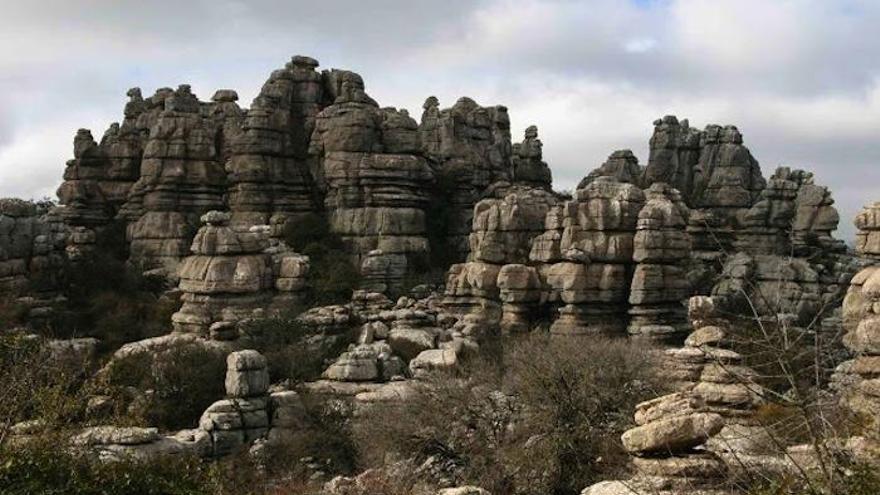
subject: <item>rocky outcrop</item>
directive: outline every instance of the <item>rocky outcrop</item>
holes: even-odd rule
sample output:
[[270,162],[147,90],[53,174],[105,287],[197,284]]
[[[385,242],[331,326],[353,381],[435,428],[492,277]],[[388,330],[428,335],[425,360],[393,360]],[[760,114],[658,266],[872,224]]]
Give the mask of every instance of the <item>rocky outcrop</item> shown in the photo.
[[472,231],[469,237],[470,252],[467,263],[452,266],[447,277],[446,305],[459,313],[483,313],[503,319],[503,330],[507,332],[523,330],[528,326],[529,314],[541,300],[541,286],[535,268],[528,266],[532,240],[544,231],[545,218],[550,211],[558,207],[559,200],[554,194],[543,189],[518,185],[499,192],[502,197],[482,199],[474,208]]
[[319,210],[319,201],[308,155],[309,139],[314,129],[316,117],[327,99],[322,75],[315,70],[319,63],[310,57],[296,56],[283,68],[273,72],[248,110],[238,130],[227,139],[230,156],[225,165],[229,184],[228,193],[233,225],[244,227],[267,224],[276,226],[272,234],[279,237],[288,218]]
[[[685,323],[682,301],[690,295],[685,265],[690,254],[690,241],[684,230],[689,213],[676,190],[659,183],[644,191],[633,184],[620,182],[609,176],[595,176],[571,200],[563,202],[553,195],[537,189],[520,190],[500,200],[482,200],[475,208],[469,263],[451,267],[447,282],[445,304],[459,314],[480,313],[486,320],[498,322],[504,331],[523,331],[542,318],[552,320],[551,332],[561,334],[579,334],[595,332],[624,333],[629,325],[629,333],[657,338],[676,338]],[[629,323],[621,314],[631,314]]]
[[[468,97],[460,98],[452,107],[440,110],[438,99],[430,96],[423,105],[424,110],[418,130],[423,154],[433,165],[437,173],[441,191],[449,202],[451,211],[449,227],[450,244],[460,260],[467,256],[467,240],[470,230],[473,208],[490,185],[498,181],[510,181],[512,173],[511,168],[512,150],[509,117],[505,106],[483,107]],[[525,149],[520,145],[520,153],[534,154],[537,142],[528,143]]]
[[832,206],[834,202],[827,188],[814,184],[812,174],[799,170],[792,170],[787,167],[779,167],[769,180],[758,201],[750,208],[742,212],[738,220],[742,228],[737,232],[735,243],[738,250],[758,254],[797,255],[806,256],[817,250],[825,253],[845,251],[844,243],[831,237],[831,232],[837,229],[839,218],[836,209]]
[[633,477],[626,481],[605,481],[587,488],[582,493],[586,495],[598,495],[650,493],[674,494],[683,493],[727,493],[723,492],[705,491],[721,488],[727,473],[727,467],[721,458],[703,448],[706,441],[721,431],[724,424],[722,417],[716,414],[702,411],[703,405],[698,399],[680,394],[672,394],[636,405],[635,427],[626,431],[621,438],[624,448],[632,457]]
[[757,161],[743,144],[742,135],[735,126],[708,125],[700,137],[700,157],[694,169],[692,189],[683,191],[683,196],[696,211],[692,214],[688,230],[692,237],[696,254],[704,259],[717,259],[723,252],[732,250],[737,225],[736,218],[738,211],[750,208],[758,198],[766,183]]
[[247,232],[238,232],[231,227],[229,213],[212,211],[202,217],[204,225],[195,236],[191,248],[192,255],[183,260],[180,267],[180,284],[182,307],[172,317],[175,331],[198,334],[218,340],[236,339],[240,333],[239,322],[252,318],[254,311],[299,303],[305,290],[309,263],[308,258],[294,253],[281,244],[271,245],[268,226],[253,227]]
[[634,240],[633,260],[637,263],[632,279],[629,296],[630,334],[658,339],[674,339],[687,330],[682,301],[692,294],[687,275],[687,267],[691,254],[691,242],[685,230],[690,212],[677,190],[663,183],[655,183],[645,191],[646,203],[639,213]]
[[[874,245],[880,219],[878,215],[878,202],[864,208],[857,216],[854,223],[858,229],[856,244],[857,253],[863,257],[866,266],[854,276],[843,303],[843,320],[846,333],[843,338],[843,343],[852,354],[852,359],[844,362],[836,368],[832,386],[840,393],[842,404],[875,426],[865,431],[876,431],[876,419],[880,413],[880,311],[880,266]],[[872,442],[880,442],[876,435]]]
[[267,410],[268,402],[269,377],[266,358],[252,349],[230,353],[227,358],[227,370],[225,384],[227,398],[214,403],[205,410],[199,421],[199,429],[208,433],[210,437],[210,455],[216,457],[231,454],[258,439],[266,436],[270,424]]
[[543,156],[542,149],[543,145],[538,136],[538,128],[530,125],[525,131],[525,137],[522,142],[513,144],[512,153],[513,183],[550,190],[552,182],[552,174],[548,165],[542,160]]
[[[559,241],[550,243],[551,250],[532,249],[531,258],[545,263],[541,270],[550,292],[549,299],[559,301],[563,304],[550,330],[557,334],[576,334],[588,332],[621,333],[625,331],[626,321],[618,316],[627,310],[634,250],[634,239],[639,214],[645,202],[644,192],[635,185],[618,182],[600,177],[575,193],[575,198],[564,205],[561,232],[557,229]],[[557,237],[553,232],[546,232],[545,237]]]
[[865,207],[857,216],[854,223],[858,231],[856,237],[856,243],[855,247],[858,255],[868,260],[872,263],[880,261],[880,202],[877,202]]
[[744,365],[744,357],[733,349],[736,338],[731,338],[728,321],[721,316],[722,312],[715,297],[695,296],[689,300],[688,315],[693,331],[686,339],[683,347],[664,350],[662,373],[676,390],[698,399],[702,405],[702,410],[721,415],[727,424],[750,425],[758,406],[763,403],[763,389],[758,382],[758,375],[754,370]]
[[379,107],[364,91],[363,81],[356,73],[336,70],[333,74],[338,88],[334,102],[318,114],[309,150],[318,160],[327,192],[323,205],[329,213],[330,229],[342,237],[358,266],[370,259],[364,266],[369,274],[370,290],[385,291],[399,289],[408,270],[408,256],[425,254],[429,251],[424,210],[429,200],[428,189],[434,178],[432,170],[420,155],[417,125],[405,110]]
[[150,269],[160,269],[173,278],[180,260],[186,255],[200,216],[211,210],[222,209],[226,180],[226,175],[218,155],[211,122],[202,115],[198,99],[192,94],[188,85],[182,85],[173,93],[157,92],[153,99],[164,99],[164,110],[151,128],[149,138],[145,146],[139,179],[133,186],[127,202],[123,208],[123,215],[132,221],[128,229],[132,261]]
[[[353,319],[361,323],[355,340],[323,374],[323,379],[335,382],[397,382],[409,377],[420,377],[432,372],[452,369],[457,365],[460,356],[477,348],[475,337],[462,331],[461,325],[456,325],[456,318],[439,307],[433,297],[419,300],[401,297],[395,305],[386,300],[385,304],[357,305]],[[370,294],[360,291],[355,298],[362,301],[369,299],[376,301],[379,294]]]
[[583,189],[599,177],[607,177],[619,182],[637,185],[641,187],[643,180],[644,169],[639,165],[638,159],[631,150],[625,149],[613,152],[608,158],[606,162],[583,178],[578,185],[576,189]]
[[802,259],[771,255],[750,255],[740,252],[728,260],[723,269],[721,281],[713,288],[713,295],[719,297],[727,307],[748,310],[749,302],[754,308],[755,316],[773,315],[784,313],[796,315],[799,321],[808,321],[822,307],[822,289],[819,283],[819,275],[809,262]]
[[16,199],[2,198],[0,202],[0,299],[3,295],[10,297],[31,296],[21,301],[31,307],[32,312],[47,302],[38,300],[49,297],[59,288],[58,283],[59,270],[65,258],[65,251],[68,235],[57,213],[45,206]]
[[660,182],[668,184],[681,192],[686,203],[691,206],[695,206],[691,199],[691,192],[693,191],[697,165],[700,159],[700,147],[701,133],[696,128],[691,128],[687,119],[680,121],[674,116],[670,115],[654,121],[654,131],[649,143],[650,153],[643,180],[646,185]]

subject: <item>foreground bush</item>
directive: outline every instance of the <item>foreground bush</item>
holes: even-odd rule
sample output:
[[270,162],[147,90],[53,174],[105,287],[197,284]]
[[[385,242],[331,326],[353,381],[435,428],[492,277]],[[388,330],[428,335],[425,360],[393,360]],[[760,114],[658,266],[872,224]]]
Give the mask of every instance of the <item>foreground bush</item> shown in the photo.
[[396,459],[429,460],[455,482],[478,485],[495,494],[532,493],[574,494],[594,482],[616,476],[626,458],[619,441],[620,434],[632,424],[632,412],[635,404],[661,394],[648,350],[630,341],[605,339],[591,336],[587,345],[578,345],[570,339],[558,340],[536,335],[506,343],[499,362],[479,358],[460,375],[436,376],[410,400],[401,405],[378,406],[356,424],[355,435],[366,466],[378,466]]
[[66,424],[78,420],[81,415],[85,402],[82,386],[84,381],[84,363],[78,361],[75,357],[54,355],[46,346],[44,340],[21,334],[0,334],[0,450],[6,444],[11,427],[17,423],[28,420],[38,421],[45,428],[63,428]]
[[[110,392],[125,410],[117,411],[117,415],[128,415],[131,421],[148,426],[155,426],[165,430],[175,430],[195,427],[202,413],[209,405],[225,396],[226,355],[194,344],[176,346],[157,354],[144,352],[131,355],[113,362],[105,379]],[[131,396],[132,389],[138,391],[137,395]]]
[[189,458],[174,457],[143,462],[129,461],[109,463],[102,463],[84,454],[71,452],[58,447],[60,439],[47,439],[14,448],[0,449],[0,493],[10,495],[210,495],[214,493],[199,461]]

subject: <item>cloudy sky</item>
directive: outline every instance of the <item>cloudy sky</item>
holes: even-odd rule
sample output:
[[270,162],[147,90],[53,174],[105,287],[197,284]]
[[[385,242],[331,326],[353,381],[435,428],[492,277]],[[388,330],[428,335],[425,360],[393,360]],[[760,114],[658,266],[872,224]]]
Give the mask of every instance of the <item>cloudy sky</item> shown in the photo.
[[444,106],[465,94],[485,105],[500,103],[509,107],[516,140],[528,124],[537,124],[557,188],[569,188],[616,149],[631,148],[644,164],[653,120],[667,113],[689,118],[693,125],[736,123],[767,176],[781,164],[814,170],[820,183],[832,186],[842,217],[842,237],[852,237],[851,218],[865,202],[880,199],[880,2],[874,0],[367,0],[150,0],[32,0],[25,2],[5,0],[0,21],[0,196],[40,197],[55,194],[77,127],[91,128],[98,138],[110,122],[120,120],[127,88],[140,85],[147,95],[158,87],[188,83],[205,100],[218,88],[236,88],[247,106],[272,69],[280,67],[294,54],[312,55],[325,67],[349,68],[363,74],[369,93],[383,105],[407,108],[418,117],[425,97],[435,94]]

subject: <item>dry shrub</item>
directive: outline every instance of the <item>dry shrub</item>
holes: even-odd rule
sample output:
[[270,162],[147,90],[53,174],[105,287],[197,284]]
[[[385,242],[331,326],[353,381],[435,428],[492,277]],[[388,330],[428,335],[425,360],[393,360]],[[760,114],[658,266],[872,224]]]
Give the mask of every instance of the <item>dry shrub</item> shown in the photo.
[[223,353],[207,349],[199,345],[190,343],[171,347],[157,354],[145,352],[136,353],[112,362],[104,379],[109,392],[124,411],[117,411],[121,417],[128,414],[133,422],[169,430],[195,427],[201,414],[209,405],[225,396],[226,357]]
[[213,494],[205,480],[201,462],[191,457],[162,457],[146,461],[125,460],[117,462],[102,462],[82,452],[59,448],[66,439],[62,437],[46,436],[12,448],[0,448],[0,455],[4,462],[0,463],[0,493],[7,495],[127,495],[131,494],[148,495],[166,495],[170,494],[203,495]]
[[29,420],[37,420],[45,429],[62,428],[81,417],[85,402],[83,387],[85,365],[75,359],[68,359],[55,355],[46,347],[43,339],[21,334],[0,335],[0,448],[4,443],[13,424]]
[[249,320],[244,325],[243,332],[251,338],[250,347],[262,353],[266,357],[272,384],[285,381],[291,386],[318,379],[326,367],[328,360],[336,359],[353,339],[343,337],[335,338],[316,335],[312,329],[302,324],[297,318],[301,312],[297,307],[272,316]]
[[286,243],[299,253],[309,256],[310,260],[308,302],[310,306],[316,306],[345,303],[349,301],[353,291],[358,288],[360,281],[360,269],[354,265],[343,240],[339,235],[332,232],[325,216],[311,213],[286,223],[284,230],[284,238]]
[[10,297],[0,297],[0,332],[9,330],[25,323],[27,319],[29,308],[23,304]]
[[661,393],[648,348],[628,340],[614,340],[592,336],[588,340],[557,339],[535,335],[505,342],[500,362],[478,358],[457,375],[434,375],[411,399],[399,404],[377,406],[356,422],[355,435],[366,466],[379,466],[402,459],[430,460],[435,473],[451,482],[478,485],[497,495],[527,493],[575,494],[593,482],[615,476],[626,457],[620,445],[619,435],[632,424],[633,405]]

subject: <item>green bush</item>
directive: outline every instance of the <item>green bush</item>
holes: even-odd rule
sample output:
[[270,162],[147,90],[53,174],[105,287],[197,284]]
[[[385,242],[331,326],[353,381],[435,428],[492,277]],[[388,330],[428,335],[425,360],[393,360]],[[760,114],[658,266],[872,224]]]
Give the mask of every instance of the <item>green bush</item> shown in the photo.
[[50,327],[52,337],[64,338],[90,336],[100,339],[104,351],[112,351],[125,343],[165,334],[170,328],[170,316],[179,308],[179,300],[162,294],[166,288],[166,281],[161,276],[145,276],[143,267],[132,267],[127,262],[127,246],[124,235],[124,224],[115,221],[99,233],[94,251],[78,261],[65,263],[60,279],[67,302],[66,307],[58,311]]
[[290,385],[297,384],[318,379],[325,368],[327,359],[337,358],[351,339],[330,339],[315,335],[297,319],[299,309],[292,309],[283,313],[265,318],[254,319],[244,323],[243,332],[251,338],[251,347],[263,354],[267,360],[272,384],[287,380]]
[[647,348],[627,340],[614,340],[591,336],[587,345],[573,345],[570,339],[560,340],[538,335],[506,340],[499,361],[478,357],[455,375],[436,375],[409,400],[402,405],[378,406],[355,423],[354,431],[364,467],[381,466],[390,456],[402,459],[442,459],[458,483],[478,485],[493,493],[538,493],[575,494],[592,483],[617,476],[627,457],[620,444],[620,434],[632,425],[632,412],[636,403],[661,395],[662,387],[652,371],[652,358]]
[[309,287],[308,305],[316,306],[349,302],[353,291],[360,285],[360,269],[354,265],[345,245],[340,236],[331,232],[326,217],[312,213],[288,222],[285,226],[284,234],[285,242],[297,252],[309,256],[311,264],[308,277]]
[[47,428],[61,428],[71,422],[78,420],[84,407],[85,401],[82,391],[84,366],[81,362],[54,355],[46,348],[44,340],[20,334],[0,334],[0,419],[0,448],[4,444],[10,427],[16,423],[28,420],[37,420]]
[[207,482],[202,464],[196,459],[185,457],[168,457],[142,462],[132,460],[107,463],[98,461],[86,455],[58,447],[62,439],[47,438],[0,451],[0,493],[7,495],[179,495],[210,495],[214,493]]
[[0,332],[16,327],[25,323],[27,319],[29,308],[25,305],[12,298],[0,297]]
[[[112,362],[105,380],[111,394],[124,406],[137,422],[167,430],[173,430],[195,427],[201,414],[209,405],[225,396],[226,356],[222,353],[207,349],[197,344],[175,346],[156,354],[144,352],[136,353]],[[135,397],[135,406],[131,407],[127,404],[132,397],[127,396],[132,387],[142,393]]]

